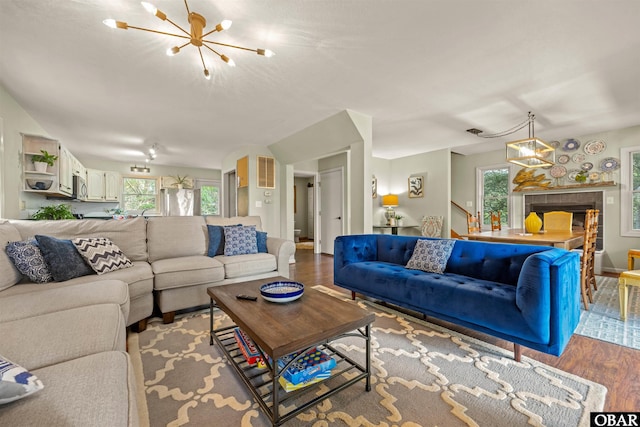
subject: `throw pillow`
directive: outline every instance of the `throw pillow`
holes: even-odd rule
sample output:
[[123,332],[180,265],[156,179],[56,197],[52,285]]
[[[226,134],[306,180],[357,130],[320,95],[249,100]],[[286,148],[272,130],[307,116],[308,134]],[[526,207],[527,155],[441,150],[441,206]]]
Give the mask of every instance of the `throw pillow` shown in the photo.
[[225,237],[224,256],[230,256],[246,254],[253,254],[257,253],[257,240],[255,226],[225,226],[224,230]]
[[48,267],[55,281],[59,282],[86,275],[95,273],[86,263],[75,247],[71,240],[59,239],[50,236],[40,235],[35,235],[36,240]]
[[268,252],[267,245],[267,232],[260,231],[256,231],[257,245],[258,254],[259,253],[266,253]]
[[209,238],[208,253],[206,254],[210,257],[213,257],[217,255],[223,255],[224,253],[225,238],[224,227],[215,225],[207,225],[207,229]]
[[445,269],[453,248],[455,244],[455,240],[450,239],[428,240],[421,239],[417,241],[412,255],[405,268],[419,270],[436,273],[443,273]]
[[0,404],[8,403],[25,397],[40,390],[44,387],[41,381],[34,375],[22,367],[13,363],[0,355]]
[[133,267],[132,263],[120,249],[117,245],[107,238],[74,238],[72,242],[80,254],[94,271],[99,275],[124,268]]
[[52,281],[53,279],[35,239],[31,239],[26,241],[10,242],[7,244],[6,251],[9,257],[19,271],[30,279],[33,283],[44,283]]

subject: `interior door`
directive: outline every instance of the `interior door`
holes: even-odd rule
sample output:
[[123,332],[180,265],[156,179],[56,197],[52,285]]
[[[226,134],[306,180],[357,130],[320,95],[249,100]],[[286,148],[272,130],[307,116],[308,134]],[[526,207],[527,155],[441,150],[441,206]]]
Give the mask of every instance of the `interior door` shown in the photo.
[[343,174],[341,168],[320,173],[320,202],[321,234],[320,251],[324,253],[333,255],[334,251],[334,239],[343,234],[343,219],[344,215],[343,210]]
[[233,217],[237,215],[237,206],[236,199],[237,191],[236,170],[225,173],[224,186],[224,211],[223,213],[224,217]]

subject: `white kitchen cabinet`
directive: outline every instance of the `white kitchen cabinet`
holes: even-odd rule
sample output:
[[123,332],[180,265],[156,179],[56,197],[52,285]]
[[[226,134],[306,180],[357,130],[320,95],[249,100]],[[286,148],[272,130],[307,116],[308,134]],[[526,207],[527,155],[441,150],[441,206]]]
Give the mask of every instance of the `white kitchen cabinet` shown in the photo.
[[120,185],[121,177],[119,173],[110,171],[105,171],[105,201],[120,201]]
[[73,160],[75,159],[71,154],[64,146],[60,145],[59,148],[59,156],[58,160],[59,164],[59,193],[67,195],[72,195],[73,189]]
[[121,177],[119,173],[111,171],[105,171],[87,168],[87,201],[94,201],[111,202],[120,200],[120,181]]

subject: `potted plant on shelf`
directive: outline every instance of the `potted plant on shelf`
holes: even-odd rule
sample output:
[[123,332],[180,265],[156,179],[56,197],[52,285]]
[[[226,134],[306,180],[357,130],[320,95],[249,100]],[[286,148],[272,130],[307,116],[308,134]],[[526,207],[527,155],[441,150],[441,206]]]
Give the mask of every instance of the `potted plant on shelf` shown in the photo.
[[397,226],[401,226],[403,225],[402,220],[403,216],[401,215],[397,215],[395,216],[396,224]]
[[36,213],[32,215],[31,219],[36,220],[55,220],[72,219],[76,219],[72,213],[70,205],[63,204],[44,206],[43,205]]
[[41,154],[36,154],[32,156],[32,162],[36,171],[39,172],[46,172],[48,166],[53,166],[55,162],[58,158],[58,156],[49,153],[45,150],[40,150]]
[[188,175],[183,176],[177,175],[176,176],[172,176],[175,182],[171,185],[178,188],[176,189],[190,188],[190,183]]

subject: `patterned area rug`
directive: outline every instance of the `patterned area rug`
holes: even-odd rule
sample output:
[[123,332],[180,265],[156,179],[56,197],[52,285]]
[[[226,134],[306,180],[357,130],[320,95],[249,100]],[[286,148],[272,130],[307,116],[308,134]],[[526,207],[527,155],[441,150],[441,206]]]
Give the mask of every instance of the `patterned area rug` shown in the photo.
[[589,337],[629,347],[640,350],[640,290],[636,287],[629,287],[629,303],[626,321],[620,320],[620,308],[617,278],[597,276],[598,290],[594,292],[594,303],[589,305],[589,310],[582,310],[580,321],[575,333]]
[[[514,361],[510,352],[394,311],[367,301],[357,301],[359,305],[377,316],[372,329],[372,389],[368,394],[360,384],[353,385],[287,422],[285,426],[404,426],[512,426],[530,424],[536,426],[588,426],[590,411],[602,411],[607,390],[602,386],[524,357],[520,364]],[[209,310],[180,318],[170,325],[163,325],[160,318],[151,320],[146,331],[129,336],[129,351],[144,380],[150,426],[213,425],[259,427],[271,424],[216,346],[208,346]],[[360,340],[350,343],[348,339],[335,344],[358,360],[364,358]],[[221,311],[215,311],[216,325],[230,321]],[[337,295],[320,285],[319,289]]]
[[296,249],[299,250],[313,250],[314,248],[314,242],[312,241],[307,241],[305,242],[300,242],[296,243]]

